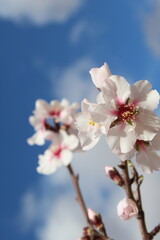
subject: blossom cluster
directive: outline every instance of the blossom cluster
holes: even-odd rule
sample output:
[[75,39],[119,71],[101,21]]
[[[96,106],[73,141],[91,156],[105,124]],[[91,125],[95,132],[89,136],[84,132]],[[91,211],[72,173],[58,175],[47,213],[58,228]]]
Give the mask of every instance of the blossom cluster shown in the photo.
[[50,174],[56,171],[57,168],[64,165],[66,166],[72,161],[73,151],[77,150],[79,146],[79,141],[76,135],[76,130],[74,127],[74,114],[77,108],[79,107],[77,103],[73,103],[71,106],[65,98],[61,102],[57,101],[52,101],[49,103],[43,100],[36,100],[35,109],[33,112],[34,115],[29,118],[29,122],[35,128],[35,133],[32,137],[27,140],[29,145],[35,145],[33,144],[41,145],[45,144],[46,140],[50,141],[51,143],[48,149],[43,154],[39,155],[39,165],[37,168],[37,172],[44,174]]
[[147,173],[149,173],[155,170],[160,170],[160,157],[157,153],[160,149],[160,125],[160,119],[153,111],[158,107],[160,96],[156,90],[152,90],[152,86],[150,82],[146,80],[141,80],[135,83],[131,86],[124,77],[112,74],[106,62],[101,68],[94,68],[90,70],[92,80],[99,92],[96,99],[96,103],[92,103],[85,99],[82,101],[81,106],[82,112],[77,114],[75,124],[78,130],[78,135],[83,150],[88,150],[95,146],[99,140],[101,135],[105,135],[106,141],[114,153],[119,156],[122,161],[133,158],[136,154],[136,159],[139,167]]
[[[99,92],[96,98],[96,103],[92,103],[85,99],[81,102],[81,112],[77,113],[79,107],[77,103],[70,105],[66,99],[59,101],[52,101],[49,103],[43,100],[37,100],[33,114],[29,119],[30,124],[35,128],[35,134],[27,140],[29,145],[44,145],[48,140],[50,144],[46,151],[38,156],[39,160],[37,170],[40,173],[48,175],[56,171],[56,169],[62,166],[67,166],[71,163],[73,156],[73,152],[80,150],[88,151],[98,143],[101,135],[105,135],[106,142],[114,153],[119,156],[122,165],[118,165],[124,168],[124,163],[128,163],[134,156],[140,168],[146,173],[150,173],[156,170],[160,170],[160,156],[157,151],[160,151],[160,118],[153,112],[158,106],[160,99],[159,93],[155,90],[153,90],[150,82],[146,80],[141,80],[131,85],[127,81],[124,77],[112,74],[106,62],[99,68],[94,68],[89,71],[93,82]],[[95,228],[88,227],[84,228],[83,235],[81,239],[85,240],[90,239],[99,239],[101,234],[105,236],[103,239],[109,239],[105,232],[105,228],[100,215],[95,212],[90,208],[88,211],[88,219],[90,223]],[[135,198],[133,193],[133,196],[121,200],[117,207],[118,216],[122,219],[127,220],[140,213],[137,203],[141,200]],[[119,173],[116,168],[106,166],[105,171],[108,177],[112,179],[118,186],[126,188],[124,176]],[[131,166],[134,173],[131,180],[128,175],[129,187],[134,181],[137,185],[137,192],[143,179],[135,171],[135,169]],[[81,195],[78,201],[82,201],[80,205],[84,204]],[[74,176],[77,185],[78,177]]]

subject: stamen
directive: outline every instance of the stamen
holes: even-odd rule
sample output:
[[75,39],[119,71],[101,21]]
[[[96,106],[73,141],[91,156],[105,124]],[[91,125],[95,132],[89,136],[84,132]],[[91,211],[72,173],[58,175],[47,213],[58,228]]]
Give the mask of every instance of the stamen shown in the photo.
[[55,111],[57,110],[52,110],[54,111],[50,111],[50,116],[55,116],[60,117],[60,115],[61,111],[59,110]]
[[89,124],[92,126],[96,126],[98,124],[96,123],[91,119],[90,118]]
[[117,114],[118,118],[124,122],[125,123],[131,124],[131,125],[133,124],[133,120],[135,120],[136,116],[139,112],[139,111],[134,104],[129,105],[127,104],[125,105],[120,106],[117,112]]

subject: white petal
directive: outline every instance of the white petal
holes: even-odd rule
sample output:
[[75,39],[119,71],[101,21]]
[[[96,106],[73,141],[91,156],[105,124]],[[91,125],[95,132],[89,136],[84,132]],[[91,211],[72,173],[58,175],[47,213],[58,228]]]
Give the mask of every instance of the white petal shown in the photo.
[[36,99],[35,107],[36,105],[36,110],[48,112],[49,108],[49,105],[45,100],[39,99],[37,101]]
[[130,95],[130,86],[128,82],[127,83],[126,79],[120,76],[116,75],[112,75],[109,79],[110,79],[116,84],[117,90],[117,95],[116,93],[118,101],[123,102],[121,103],[125,103],[128,98]]
[[160,131],[158,131],[158,132],[154,138],[152,139],[151,143],[154,150],[159,151],[160,151]]
[[71,151],[67,150],[63,150],[61,153],[61,160],[62,164],[66,166],[72,161],[73,153]]
[[40,129],[42,125],[42,120],[44,120],[40,117],[36,116],[30,116],[29,119],[30,125],[31,123],[32,127],[33,125],[36,130]]
[[81,106],[82,112],[86,117],[90,118],[90,111],[92,108],[93,107],[98,104],[93,103],[91,103],[86,99],[85,99],[81,102]]
[[44,155],[39,155],[39,160],[38,162],[39,166],[37,168],[37,172],[43,174],[47,175],[51,174],[55,172],[59,164],[57,161],[58,165],[56,163],[54,160],[50,161],[48,160],[49,158],[48,153],[50,152],[45,151]]
[[[91,112],[91,116],[92,120],[96,122],[97,123],[102,123],[106,121],[107,121],[108,116],[109,117],[112,117],[113,116],[115,119],[116,117],[112,115],[110,113],[111,110],[110,109],[110,105],[108,108],[108,105],[104,104],[99,104],[93,108]],[[113,110],[115,109],[111,108]]]
[[117,87],[114,81],[112,81],[112,77],[114,76],[111,76],[104,84],[104,85],[101,89],[103,95],[102,95],[104,100],[106,104],[110,103],[112,100],[116,100],[117,98]]
[[137,115],[136,120],[136,125],[135,132],[136,130],[137,139],[147,141],[151,141],[153,138],[157,133],[160,128],[160,119],[152,112],[148,110],[142,109],[140,109],[140,114]]
[[98,68],[92,68],[89,72],[91,75],[92,80],[95,85],[97,88],[101,88],[103,85],[105,80],[106,81],[108,79],[111,74],[110,70],[107,63],[103,63],[105,64],[102,67]]
[[86,132],[89,124],[89,118],[85,115],[82,113],[78,113],[77,115],[76,113],[75,120],[75,124],[76,128],[80,131],[82,130],[86,130]]
[[147,95],[150,91],[152,87],[151,83],[149,81],[145,80],[141,80],[139,81],[135,83],[133,83],[135,84],[131,86],[131,100],[132,98],[133,102],[138,103],[139,107],[140,106],[142,105],[139,103],[146,101]]
[[61,130],[60,133],[62,137],[61,140],[61,144],[60,142],[61,146],[62,146],[68,149],[73,150],[78,146],[79,142],[78,138],[74,135],[72,134],[73,135],[68,135],[66,132]]
[[157,108],[159,103],[160,97],[159,93],[155,90],[152,90],[152,92],[151,90],[147,96],[146,103],[146,109],[153,111],[154,110]]
[[98,104],[105,103],[104,96],[103,98],[103,93],[101,92],[97,95],[96,100]]
[[27,139],[27,143],[30,145],[32,145],[36,144],[42,146],[40,145],[44,145],[45,141],[45,134],[40,130],[41,131],[37,131],[32,137]]
[[136,136],[134,132],[135,131],[129,131],[127,128],[127,126],[125,130],[126,134],[125,136],[123,135],[120,139],[120,144],[121,152],[123,153],[127,153],[131,151],[134,147],[134,145],[136,141]]
[[136,137],[133,131],[130,131],[130,126],[126,126],[122,128],[122,124],[121,126],[120,124],[113,127],[108,131],[107,140],[108,144],[114,153],[118,155],[123,153],[127,153],[131,151],[133,148],[134,144],[136,140]]
[[154,171],[155,170],[160,170],[160,157],[156,152],[152,151],[149,151],[145,150],[147,151],[141,151],[137,152],[137,154],[136,159],[139,166],[145,173],[150,173]]
[[96,106],[94,107],[96,108],[92,108],[91,113],[91,119],[96,123],[101,124],[99,125],[103,124],[104,125],[106,130],[108,131],[109,128],[111,124],[117,117],[118,116],[115,116],[110,112],[114,111],[114,107],[112,103],[111,103],[107,105],[105,104],[100,104]]
[[131,160],[134,156],[136,152],[134,147],[130,152],[126,153],[119,153],[118,155],[122,161],[129,160]]
[[82,148],[82,150],[86,150],[85,151],[90,149],[94,147],[98,142],[100,138],[99,136],[95,136],[94,134],[86,132],[79,132],[79,134],[78,134]]
[[69,104],[69,103],[67,99],[62,99],[60,103],[60,105],[64,108],[68,106]]

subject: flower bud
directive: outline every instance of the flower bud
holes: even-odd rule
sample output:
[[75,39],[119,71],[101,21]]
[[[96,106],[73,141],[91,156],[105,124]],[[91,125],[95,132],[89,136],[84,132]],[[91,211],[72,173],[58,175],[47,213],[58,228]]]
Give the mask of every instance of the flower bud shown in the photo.
[[108,177],[114,181],[117,185],[122,186],[124,185],[124,181],[122,177],[119,173],[116,168],[108,166],[106,166],[105,169],[105,171]]
[[99,214],[92,209],[90,208],[88,208],[88,216],[91,223],[95,225],[96,224],[98,224],[102,222],[100,214]]
[[137,215],[138,213],[138,209],[136,203],[131,199],[126,198],[122,199],[118,204],[117,207],[117,212],[119,217],[123,220],[128,220],[133,217]]

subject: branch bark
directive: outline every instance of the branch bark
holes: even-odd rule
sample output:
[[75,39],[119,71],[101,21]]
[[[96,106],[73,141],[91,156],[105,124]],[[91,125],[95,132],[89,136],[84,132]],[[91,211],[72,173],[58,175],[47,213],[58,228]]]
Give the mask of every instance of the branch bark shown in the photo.
[[76,176],[71,165],[70,163],[67,167],[71,177],[76,193],[77,197],[76,195],[76,200],[77,200],[82,210],[84,216],[88,225],[91,227],[92,227],[92,223],[91,225],[88,215],[87,209],[82,195],[79,185],[79,178],[77,174]]
[[70,163],[67,167],[68,170],[72,180],[74,187],[74,188],[76,192],[76,199],[78,202],[82,210],[84,216],[88,225],[91,229],[94,229],[99,237],[100,240],[111,240],[108,236],[105,228],[103,234],[103,235],[95,230],[94,227],[90,221],[88,215],[87,206],[86,208],[85,202],[82,195],[79,184],[79,179],[78,175],[75,175],[74,171]]

